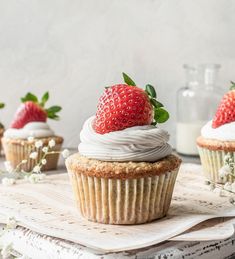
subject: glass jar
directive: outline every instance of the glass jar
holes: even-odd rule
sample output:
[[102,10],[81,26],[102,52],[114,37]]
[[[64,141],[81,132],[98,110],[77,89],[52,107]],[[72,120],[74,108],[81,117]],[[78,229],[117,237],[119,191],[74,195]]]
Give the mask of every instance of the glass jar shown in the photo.
[[207,122],[213,118],[220,100],[223,93],[221,89],[217,86],[218,78],[218,73],[221,66],[217,64],[203,64],[201,65],[184,65],[186,76],[186,86],[178,90],[177,95],[177,116],[176,139],[176,149],[178,153],[186,155],[198,155],[198,151],[196,145],[196,139],[200,134],[201,127]]

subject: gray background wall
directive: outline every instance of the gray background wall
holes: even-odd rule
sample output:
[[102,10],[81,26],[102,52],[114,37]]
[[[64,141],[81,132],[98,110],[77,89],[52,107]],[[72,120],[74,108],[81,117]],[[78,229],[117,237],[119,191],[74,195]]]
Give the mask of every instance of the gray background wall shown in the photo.
[[40,95],[48,89],[51,94],[51,104],[62,104],[61,122],[49,122],[57,133],[63,135],[68,146],[77,146],[79,133],[84,120],[95,112],[97,100],[104,86],[120,82],[122,70],[128,73],[141,85],[151,83],[157,86],[158,94],[171,113],[171,120],[163,126],[172,133],[172,142],[174,142],[175,120],[175,91],[184,84],[184,74],[182,68],[182,63],[216,62],[222,65],[220,83],[225,87],[230,79],[235,80],[234,68],[235,64],[235,0],[229,0],[124,0],[29,0],[0,0],[0,99],[8,104],[6,109],[0,112],[1,121],[8,125],[19,103],[19,98],[29,90]]

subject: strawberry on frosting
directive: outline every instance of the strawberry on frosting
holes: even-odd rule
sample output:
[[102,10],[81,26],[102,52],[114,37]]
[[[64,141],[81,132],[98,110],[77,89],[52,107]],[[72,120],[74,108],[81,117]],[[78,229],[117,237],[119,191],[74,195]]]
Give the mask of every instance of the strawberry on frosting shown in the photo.
[[162,104],[156,100],[157,95],[154,87],[148,84],[144,90],[136,86],[135,82],[127,75],[123,73],[125,84],[118,84],[113,86],[107,87],[102,95],[99,100],[98,107],[94,122],[93,127],[96,132],[100,134],[105,134],[110,132],[122,130],[130,127],[147,125],[161,123],[165,122],[169,117],[168,112],[164,109]]
[[40,101],[38,99],[35,95],[31,93],[27,93],[25,97],[21,98],[22,103],[17,110],[13,120],[10,127],[18,129],[22,128],[27,124],[31,122],[46,122],[47,118],[59,120],[59,116],[57,114],[62,108],[59,106],[53,106],[49,108],[45,108],[45,105],[49,98],[49,94],[47,91],[42,97]]
[[225,124],[235,121],[235,83],[231,81],[232,85],[229,92],[224,95],[221,101],[217,110],[214,118],[212,122],[212,126],[213,128],[217,128]]

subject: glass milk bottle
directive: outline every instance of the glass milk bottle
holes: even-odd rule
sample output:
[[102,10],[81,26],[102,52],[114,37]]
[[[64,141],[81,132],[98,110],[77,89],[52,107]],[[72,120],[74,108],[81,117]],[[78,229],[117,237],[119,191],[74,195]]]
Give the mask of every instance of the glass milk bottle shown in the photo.
[[221,65],[215,64],[206,64],[204,65],[183,65],[186,73],[186,86],[178,90],[177,95],[177,114],[176,149],[178,153],[185,155],[198,155],[196,144],[196,139],[200,134],[201,127],[207,122],[212,119],[214,115],[221,98],[222,94],[221,89],[217,85],[218,73]]

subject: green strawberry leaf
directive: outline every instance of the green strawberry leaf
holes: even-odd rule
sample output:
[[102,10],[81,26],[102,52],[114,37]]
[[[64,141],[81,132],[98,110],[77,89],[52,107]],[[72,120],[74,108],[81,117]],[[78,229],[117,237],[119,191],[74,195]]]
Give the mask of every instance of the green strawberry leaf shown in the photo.
[[149,95],[153,98],[156,98],[157,97],[156,92],[153,86],[149,84],[147,84],[145,88],[145,90],[148,94]]
[[155,108],[154,111],[154,118],[157,123],[162,123],[166,122],[169,118],[169,114],[166,110],[161,107],[159,108]]
[[124,81],[127,85],[133,86],[136,86],[135,82],[126,74],[124,72],[122,73]]
[[47,92],[42,96],[40,105],[43,107],[44,107],[49,98],[49,92]]
[[53,106],[51,107],[47,109],[46,108],[47,116],[48,118],[56,120],[59,120],[59,116],[55,113],[59,113],[57,112],[61,111],[62,108],[59,106]]
[[232,84],[230,88],[230,90],[235,90],[235,82],[231,81],[231,85]]
[[156,108],[159,108],[164,106],[164,105],[155,99],[150,99],[151,104]]
[[31,101],[37,103],[38,102],[38,98],[33,94],[29,92],[29,93],[26,94],[26,96],[21,98],[21,100],[23,103],[27,101]]
[[4,103],[0,103],[0,109],[4,108],[5,106],[5,104]]
[[56,113],[60,111],[61,111],[62,107],[58,106],[53,106],[45,110],[48,112],[55,113]]
[[51,119],[58,120],[61,118],[57,115],[53,113],[49,112],[47,112],[47,117]]

